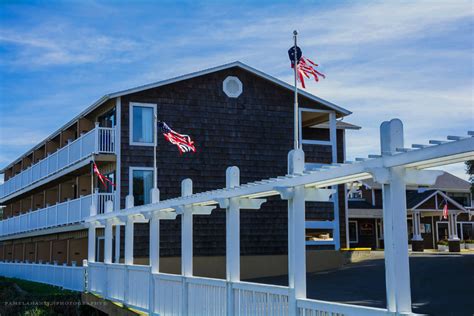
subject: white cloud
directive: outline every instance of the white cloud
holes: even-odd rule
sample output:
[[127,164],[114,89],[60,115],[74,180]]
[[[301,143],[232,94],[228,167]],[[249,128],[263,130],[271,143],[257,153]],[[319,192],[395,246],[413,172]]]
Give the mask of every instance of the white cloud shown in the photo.
[[143,53],[146,43],[140,42],[134,39],[125,38],[120,36],[114,36],[106,35],[100,31],[85,27],[77,28],[73,27],[67,23],[60,23],[59,25],[51,23],[46,23],[33,29],[13,28],[4,27],[0,34],[0,42],[18,47],[19,51],[17,58],[12,61],[3,61],[4,64],[11,64],[21,66],[40,66],[84,64],[102,62],[113,63],[128,62]]
[[[149,21],[137,26],[134,33],[115,34],[106,29],[78,26],[62,20],[41,24],[32,29],[5,27],[0,32],[0,42],[14,44],[20,51],[13,65],[25,67],[32,63],[37,67],[47,68],[53,65],[73,65],[106,63],[113,65],[143,60],[139,69],[129,77],[109,80],[107,91],[88,89],[96,96],[112,91],[167,78],[236,60],[240,60],[292,83],[285,50],[292,44],[291,33],[294,27],[300,31],[300,45],[309,57],[315,57],[329,77],[320,83],[308,85],[309,91],[355,112],[347,120],[363,127],[361,131],[350,132],[348,136],[348,158],[379,152],[378,127],[383,120],[399,117],[405,122],[406,144],[425,142],[429,139],[443,137],[449,133],[462,132],[474,125],[472,64],[472,51],[461,45],[446,45],[440,41],[448,33],[465,42],[472,33],[472,21],[470,30],[459,29],[460,23],[473,18],[472,1],[368,1],[337,5],[319,10],[292,10],[280,5],[265,8],[223,12],[214,10],[214,5],[204,9],[205,15],[194,21],[176,19],[175,25],[181,24],[185,27],[170,34],[167,28],[153,30],[155,25]],[[2,146],[12,146],[23,132],[12,125],[11,140],[0,140]],[[85,94],[81,91],[64,91],[64,102],[74,99],[74,93]],[[124,12],[113,7],[109,13],[119,22]],[[46,105],[51,100],[45,97],[35,102]],[[83,81],[87,80],[88,66],[84,66]],[[76,110],[84,108],[87,104],[74,104]],[[417,45],[431,39],[430,45]],[[59,102],[54,103],[53,109],[60,108]],[[138,14],[136,8],[127,14]],[[102,90],[105,83],[101,82],[97,84]]]

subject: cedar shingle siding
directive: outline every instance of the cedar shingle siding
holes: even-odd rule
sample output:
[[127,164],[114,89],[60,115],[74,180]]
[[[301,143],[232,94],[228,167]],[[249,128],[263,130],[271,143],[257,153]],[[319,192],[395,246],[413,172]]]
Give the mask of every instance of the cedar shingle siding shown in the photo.
[[[287,174],[287,155],[293,144],[293,95],[290,91],[239,68],[232,68],[122,97],[121,144],[121,208],[125,206],[125,197],[129,192],[129,166],[153,166],[153,147],[129,146],[129,102],[158,103],[158,117],[179,132],[189,134],[195,142],[197,150],[195,154],[180,154],[175,146],[168,143],[159,134],[158,143],[158,184],[162,200],[180,195],[180,182],[189,176],[193,181],[195,193],[225,187],[225,171],[228,166],[237,165],[241,170],[241,183]],[[287,252],[287,202],[273,196],[259,211],[241,211],[241,250],[243,255],[258,254],[279,254]],[[225,255],[225,211],[218,209],[210,216],[194,216],[194,255]],[[174,221],[161,220],[161,256],[180,256],[180,218]],[[305,146],[307,161],[328,163],[332,159],[329,146]],[[148,256],[148,225],[136,225],[135,256]],[[243,93],[237,98],[228,98],[222,90],[223,81],[228,75],[236,76],[243,82]],[[306,217],[326,219],[332,218],[332,204],[312,208]],[[315,102],[300,96],[300,107],[325,108]],[[338,158],[343,158],[343,132],[338,130]],[[341,219],[344,213],[341,201]]]

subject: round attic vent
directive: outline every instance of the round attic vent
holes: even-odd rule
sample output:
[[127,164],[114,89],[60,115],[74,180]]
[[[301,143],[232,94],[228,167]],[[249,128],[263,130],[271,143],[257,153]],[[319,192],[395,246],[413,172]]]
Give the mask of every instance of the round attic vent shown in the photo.
[[237,98],[241,94],[243,90],[243,86],[242,83],[237,77],[233,76],[228,76],[223,82],[223,90],[227,96],[233,98]]

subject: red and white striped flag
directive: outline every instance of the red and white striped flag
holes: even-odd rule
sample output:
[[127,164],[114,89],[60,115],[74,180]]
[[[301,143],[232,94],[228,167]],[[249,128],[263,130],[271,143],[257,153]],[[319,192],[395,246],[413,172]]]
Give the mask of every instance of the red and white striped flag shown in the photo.
[[326,76],[315,68],[319,66],[311,60],[302,55],[301,49],[297,45],[295,53],[295,45],[289,49],[288,53],[291,63],[291,67],[294,68],[295,66],[295,59],[296,61],[296,66],[297,78],[299,82],[301,82],[302,87],[305,88],[304,78],[310,79],[312,76],[317,83],[319,81],[319,77],[324,78]]
[[93,171],[97,176],[97,177],[102,184],[103,184],[106,189],[108,187],[107,183],[109,183],[114,187],[116,186],[113,182],[102,174],[99,170],[95,162],[93,164]]
[[449,214],[448,209],[447,199],[446,201],[445,199],[445,204],[443,210],[443,218],[446,219],[447,219]]
[[178,149],[181,154],[185,152],[196,152],[196,147],[195,149],[194,143],[191,139],[189,135],[181,134],[173,130],[164,122],[159,122],[159,127],[165,138],[172,144],[177,145]]

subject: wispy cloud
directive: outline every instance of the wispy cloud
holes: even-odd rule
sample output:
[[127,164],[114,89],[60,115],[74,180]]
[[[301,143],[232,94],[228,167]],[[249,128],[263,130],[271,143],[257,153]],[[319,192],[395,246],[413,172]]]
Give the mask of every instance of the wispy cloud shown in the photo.
[[[474,124],[472,49],[473,13],[471,1],[366,1],[361,2],[343,2],[299,3],[297,7],[283,4],[261,5],[205,4],[189,3],[186,9],[182,4],[169,3],[165,5],[146,3],[131,5],[95,2],[57,12],[49,8],[41,8],[32,20],[18,9],[14,12],[22,18],[9,24],[3,23],[0,33],[0,42],[6,49],[6,53],[0,52],[0,75],[8,84],[1,88],[1,129],[12,135],[7,139],[0,136],[0,151],[18,154],[22,136],[27,131],[15,125],[14,117],[28,117],[32,113],[43,118],[45,123],[37,127],[39,134],[49,133],[77,112],[105,93],[171,77],[236,60],[240,60],[289,82],[293,80],[288,67],[286,51],[292,42],[291,33],[296,28],[300,33],[300,45],[306,55],[316,58],[328,78],[317,85],[309,84],[309,91],[353,111],[347,120],[363,127],[361,131],[348,133],[348,158],[378,151],[378,128],[381,121],[399,116],[405,123],[407,142],[418,142],[471,128]],[[24,94],[24,86],[37,85],[30,97]],[[463,168],[458,166],[457,175],[463,174]]]

